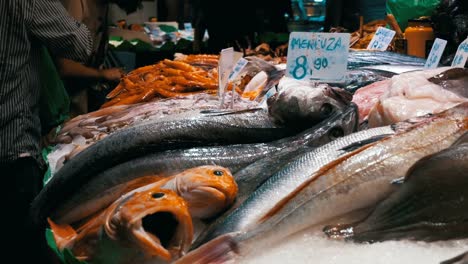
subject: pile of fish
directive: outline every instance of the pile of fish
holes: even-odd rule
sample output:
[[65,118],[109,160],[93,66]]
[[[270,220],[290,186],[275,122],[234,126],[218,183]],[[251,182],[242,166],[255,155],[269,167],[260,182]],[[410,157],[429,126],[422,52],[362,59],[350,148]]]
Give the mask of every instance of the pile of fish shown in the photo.
[[[327,84],[302,82],[285,77],[279,78],[281,70],[267,66],[257,58],[249,58],[249,64],[230,87],[239,94],[251,91],[255,103],[233,95],[236,109],[219,109],[220,102],[206,94],[126,106],[113,106],[75,119],[64,125],[56,140],[63,146],[84,139],[86,147],[69,156],[33,202],[31,212],[38,225],[51,227],[59,251],[68,250],[79,259],[92,263],[236,263],[246,261],[256,255],[256,249],[273,247],[302,232],[315,232],[345,243],[375,242],[400,239],[432,241],[468,238],[468,113],[467,88],[468,72],[464,69],[439,69],[398,74],[367,69],[354,69],[349,72],[347,82],[339,87]],[[379,59],[394,65],[400,56],[383,52]],[[194,64],[203,65],[202,57],[187,57]],[[444,263],[463,263],[465,256],[459,256]],[[256,78],[261,84],[249,89],[249,82]],[[259,103],[268,91],[274,91],[273,95]],[[411,59],[407,58],[400,63],[411,66]],[[204,57],[213,64],[215,58]]]

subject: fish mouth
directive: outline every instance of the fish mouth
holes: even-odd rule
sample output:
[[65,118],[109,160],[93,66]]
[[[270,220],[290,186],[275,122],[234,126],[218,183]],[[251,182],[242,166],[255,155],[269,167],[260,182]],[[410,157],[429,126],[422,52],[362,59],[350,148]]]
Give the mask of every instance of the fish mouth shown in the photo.
[[138,220],[134,221],[132,230],[131,232],[135,239],[138,245],[145,249],[145,253],[153,257],[156,256],[166,261],[170,261],[183,255],[188,248],[192,239],[191,237],[192,227],[186,224],[184,220],[177,216],[174,212],[168,211],[158,211],[153,213],[147,214],[142,217]]
[[218,187],[214,186],[199,186],[194,188],[187,193],[186,197],[184,197],[189,204],[189,209],[192,216],[198,218],[209,218],[217,214],[226,207],[233,202],[234,196],[229,194],[222,191]]

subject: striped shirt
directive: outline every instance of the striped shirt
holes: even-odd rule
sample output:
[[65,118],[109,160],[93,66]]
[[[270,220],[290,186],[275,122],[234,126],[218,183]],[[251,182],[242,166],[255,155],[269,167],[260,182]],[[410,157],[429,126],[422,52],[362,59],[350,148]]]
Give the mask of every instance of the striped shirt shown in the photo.
[[54,56],[70,59],[81,62],[85,62],[90,54],[92,47],[92,41],[87,28],[70,17],[67,12],[58,0],[0,0],[0,163],[15,160],[22,157],[33,157],[40,161],[40,124],[38,112],[38,106],[40,91],[40,87],[38,70],[40,66],[41,45],[45,45]]

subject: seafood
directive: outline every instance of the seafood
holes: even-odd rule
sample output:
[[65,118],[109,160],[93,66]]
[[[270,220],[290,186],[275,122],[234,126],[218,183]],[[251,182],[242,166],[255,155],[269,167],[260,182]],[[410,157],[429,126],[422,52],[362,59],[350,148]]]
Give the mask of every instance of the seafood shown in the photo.
[[341,111],[348,105],[352,98],[352,95],[342,89],[331,87],[326,84],[317,84],[316,87],[311,86],[308,82],[300,81],[291,78],[285,77],[280,82],[278,86],[279,92],[268,99],[269,113],[275,120],[281,124],[288,124],[297,127],[306,127],[311,123],[316,123],[322,120],[332,112]]
[[367,120],[369,114],[372,109],[377,103],[382,95],[390,89],[391,84],[391,80],[383,80],[369,85],[362,88],[356,91],[356,92],[353,96],[352,102],[358,105],[359,113],[359,124]]
[[468,264],[468,251],[464,253],[451,259],[443,261],[439,264]]
[[200,166],[202,167],[191,168],[172,176],[161,176],[150,175],[137,178],[109,187],[93,188],[93,186],[111,185],[107,182],[102,182],[103,178],[97,178],[92,180],[88,185],[83,187],[73,196],[69,199],[64,199],[58,208],[52,212],[51,218],[57,223],[73,223],[93,214],[106,207],[122,195],[134,189],[144,186],[148,188],[158,187],[162,189],[171,189],[187,201],[191,216],[197,218],[209,218],[221,212],[232,204],[237,194],[237,185],[229,170],[218,166]]
[[376,65],[388,64],[393,65],[401,65],[418,66],[423,67],[425,63],[425,59],[420,58],[412,56],[404,55],[397,53],[385,51],[377,51],[357,50],[359,51],[350,50],[348,58],[348,69],[354,69],[367,66]]
[[324,230],[330,237],[343,237],[359,242],[405,239],[433,241],[468,237],[468,143],[455,146],[419,160],[409,171],[404,180],[401,187],[378,205],[372,213],[363,220],[355,223],[328,227]]
[[[193,228],[191,219],[186,202],[172,190],[162,190],[158,188],[152,188],[142,191],[136,190],[120,198],[102,212],[75,229],[68,225],[59,225],[48,219],[59,250],[70,249],[79,260],[100,263],[105,262],[106,254],[112,254],[113,263],[132,263],[150,260],[165,262],[173,261],[187,252],[192,240]],[[106,253],[106,249],[110,245],[121,250],[114,250],[110,253]]]
[[217,68],[219,59],[219,55],[204,54],[190,55],[186,55],[181,53],[177,53],[175,54],[174,55],[174,60],[184,62],[193,66],[201,68],[207,71],[210,70]]
[[[284,238],[297,232],[359,209],[370,207],[391,193],[393,188],[390,182],[394,179],[404,176],[409,168],[419,159],[449,147],[468,131],[468,102],[437,115],[404,122],[377,130],[362,131],[334,141],[318,149],[300,156],[286,166],[282,171],[271,177],[258,189],[214,231],[210,228],[208,237],[204,237],[201,242],[216,238],[181,258],[177,263],[204,263],[229,261],[241,258],[256,248],[268,247]],[[365,145],[361,142],[336,148],[336,144],[342,144],[357,136],[362,137],[370,131],[381,136],[379,140],[373,142],[369,136]],[[395,135],[383,137],[393,129],[397,131]],[[325,155],[316,152],[329,148]],[[320,160],[315,166],[310,161],[315,159]],[[278,177],[280,173],[285,173],[285,177]]]
[[[98,174],[123,162],[150,154],[173,149],[188,148],[196,146],[221,145],[240,143],[257,143],[266,142],[292,135],[304,130],[304,127],[296,127],[287,124],[280,126],[274,124],[272,118],[262,109],[251,109],[240,111],[192,111],[167,117],[160,120],[151,120],[132,127],[120,130],[108,136],[87,148],[65,164],[48,183],[35,200],[32,206],[32,211],[35,219],[42,221],[50,214],[50,210],[58,204],[57,196],[61,199],[73,193],[92,178]],[[336,108],[329,105],[326,113],[322,113],[319,117],[323,120],[344,108],[337,104]],[[316,94],[308,94],[300,93],[295,97],[299,102],[313,100]],[[278,120],[282,118],[282,113],[292,116],[290,111],[278,111],[275,116]],[[315,111],[316,108],[309,109],[294,109],[293,111]],[[295,115],[307,117],[309,115],[299,112]],[[276,104],[275,99],[269,102],[270,106]],[[208,157],[218,160],[221,155]],[[196,166],[207,165],[203,164],[191,164]],[[342,100],[343,105],[350,102]],[[293,90],[290,95],[296,95]],[[309,122],[310,127],[315,124]],[[226,166],[225,164],[215,163],[216,164]],[[306,122],[298,122],[302,125]],[[153,174],[162,173],[160,171]]]
[[434,70],[406,73],[392,78],[389,90],[382,95],[370,111],[368,119],[371,127],[386,125],[405,120],[416,116],[420,116],[429,113],[437,113],[453,107],[458,104],[468,101],[468,89],[465,88],[468,84],[468,69],[457,68],[453,69],[448,68],[439,68]]
[[[130,182],[149,175],[160,175],[177,173],[183,170],[202,165],[217,164],[228,168],[234,172],[261,158],[277,153],[277,155],[289,155],[286,153],[305,146],[312,147],[319,146],[341,136],[349,134],[355,131],[357,126],[357,113],[356,106],[351,106],[342,113],[336,113],[318,125],[295,136],[268,143],[233,145],[218,147],[203,147],[190,149],[167,151],[127,161],[101,173],[92,178],[80,188],[61,197],[61,204],[54,208],[53,212],[58,216],[66,213],[70,215],[61,221],[72,222],[94,212],[104,205],[97,202],[110,197],[105,194],[109,193],[115,195],[115,188],[126,186]],[[267,170],[262,170],[262,174],[257,175],[256,171],[246,170],[239,180],[242,186],[240,190],[243,194],[254,190],[256,186],[250,181],[262,181],[270,175],[264,174]],[[75,216],[71,215],[75,211]]]
[[182,61],[172,61],[166,59],[156,64],[139,68],[131,72],[123,78],[117,87],[107,95],[108,102],[103,105],[103,108],[115,105],[123,105],[132,104],[149,101],[156,97],[169,97],[184,96],[204,92],[211,94],[216,94],[218,89],[217,76],[217,72],[207,71],[189,64]]

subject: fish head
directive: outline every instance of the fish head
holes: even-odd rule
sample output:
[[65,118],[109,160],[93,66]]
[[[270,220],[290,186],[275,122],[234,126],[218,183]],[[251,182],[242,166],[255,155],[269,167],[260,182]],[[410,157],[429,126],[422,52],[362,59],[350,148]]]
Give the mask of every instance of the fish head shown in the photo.
[[342,112],[336,113],[326,120],[325,125],[320,125],[319,129],[326,129],[327,131],[323,142],[319,141],[318,144],[320,145],[325,144],[336,139],[353,133],[358,130],[359,120],[359,116],[357,104],[351,103],[348,107],[344,108]]
[[220,213],[233,203],[238,191],[238,187],[230,171],[224,167],[216,166],[202,166],[187,170],[175,176],[177,192],[188,202],[190,212],[192,217],[206,219],[214,216]]
[[[284,125],[292,125],[296,127],[303,128],[309,127],[326,119],[336,113],[342,112],[350,103],[352,98],[351,94],[340,88],[332,87],[326,84],[311,85],[311,84],[285,78],[287,80],[279,83],[284,85],[277,94],[268,99],[268,110],[273,119],[278,123]],[[292,83],[287,84],[288,81]]]
[[168,261],[173,260],[183,255],[188,251],[193,238],[193,228],[191,218],[186,201],[171,190],[161,189],[158,187],[148,189],[143,187],[141,191],[137,190],[115,202],[111,211],[107,214],[104,226],[105,232],[111,239],[134,245],[147,257],[152,259],[156,258]]

